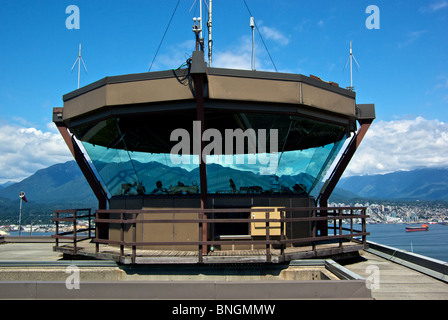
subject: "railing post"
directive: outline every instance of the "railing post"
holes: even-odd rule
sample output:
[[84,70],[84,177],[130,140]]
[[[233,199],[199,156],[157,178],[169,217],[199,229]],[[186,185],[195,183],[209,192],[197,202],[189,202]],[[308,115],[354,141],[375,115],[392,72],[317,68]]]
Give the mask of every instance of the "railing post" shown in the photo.
[[[98,230],[98,224],[96,221],[95,226],[95,239],[98,239],[99,235]],[[99,242],[97,241],[95,241],[95,245],[96,249],[95,250],[97,256],[99,253]],[[96,210],[95,215],[95,220],[99,219],[99,214]]]
[[121,219],[120,226],[120,259],[122,259],[124,255],[124,217],[125,213],[123,212],[121,212],[120,215],[120,221]]
[[350,237],[350,241],[354,240],[353,239],[353,221],[354,217],[353,213],[353,209],[350,209],[350,232],[351,236]]
[[[207,242],[208,240],[208,234],[209,226],[207,221],[208,217],[208,215],[206,211],[203,211],[202,220],[204,221],[202,227],[202,240],[203,242]],[[208,253],[208,245],[206,244],[202,246],[202,254],[205,255]],[[202,209],[200,210],[205,210],[203,209]]]
[[285,239],[285,211],[281,210],[280,212],[281,226],[281,232],[280,230],[281,238],[281,255],[283,259],[284,262],[285,258],[285,243],[283,242]]
[[[59,212],[57,211],[55,211],[56,219],[56,232],[55,232],[57,237],[59,234],[59,220],[58,222],[59,216]],[[56,246],[58,249],[59,245],[59,239],[60,238],[56,237]]]
[[268,263],[271,262],[270,244],[269,242],[270,240],[270,233],[269,220],[270,212],[268,211],[266,211],[266,260]]
[[136,247],[135,243],[137,242],[137,235],[136,237],[137,229],[137,224],[135,221],[133,224],[132,239],[133,243],[132,248],[132,263],[135,264],[136,262]]
[[[343,216],[343,210],[339,210],[339,236],[341,236],[342,236],[343,232],[342,228]],[[341,237],[339,239],[339,247],[342,248],[342,246],[343,238]]]
[[77,210],[74,210],[73,213],[73,228],[74,246],[74,255],[78,254],[77,253]]
[[[362,219],[362,232],[365,233],[366,231],[366,219],[364,216]],[[364,247],[366,244],[366,237],[368,237],[364,234],[363,233],[362,240]],[[363,208],[362,211],[362,215],[365,216],[366,214],[366,208]]]
[[89,239],[92,238],[91,231],[91,209],[88,209],[88,237]]
[[[336,210],[334,210],[333,213],[333,228],[334,236],[338,235],[337,234],[337,229],[336,225],[337,219],[335,219],[336,217]],[[340,214],[340,209],[339,212]]]
[[316,254],[316,246],[317,228],[317,222],[315,219],[317,216],[317,210],[315,209],[316,210],[312,210],[312,219],[313,217],[312,226],[312,239],[313,237],[312,245],[312,249],[315,254]]
[[[200,211],[198,215],[199,221],[200,219],[199,226],[199,233],[198,237],[200,242],[204,241],[203,236],[203,216],[204,216],[202,211]],[[199,244],[198,249],[198,261],[199,263],[203,263],[203,245],[201,244]]]

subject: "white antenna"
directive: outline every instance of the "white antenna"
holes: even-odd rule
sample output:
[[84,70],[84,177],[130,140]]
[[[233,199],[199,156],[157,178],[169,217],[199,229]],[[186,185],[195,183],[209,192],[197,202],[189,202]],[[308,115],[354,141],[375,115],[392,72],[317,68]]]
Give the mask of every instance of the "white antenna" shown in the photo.
[[353,60],[354,60],[356,64],[355,67],[356,67],[356,65],[360,68],[360,67],[353,54],[352,43],[352,41],[350,41],[350,54],[345,65],[344,70],[345,70],[349,61],[350,61],[350,73],[351,79],[350,86],[346,88],[349,90],[354,91],[353,80]]
[[203,37],[202,31],[203,29],[203,20],[202,5],[202,1],[204,0],[200,0],[200,31],[201,29],[200,36],[201,40]]
[[209,0],[209,16],[207,24],[208,30],[208,53],[209,63],[209,67],[212,67],[212,47],[213,43],[212,36],[212,0]]
[[78,69],[78,90],[80,86],[80,78],[81,62],[82,62],[84,68],[87,73],[87,69],[81,55],[81,44],[79,44],[79,55],[71,69],[72,72],[74,68],[77,63],[79,62]]
[[255,24],[254,17],[251,17],[250,20],[250,26],[252,29],[252,61],[251,66],[252,64],[252,70],[255,71],[255,34],[254,32],[255,28]]

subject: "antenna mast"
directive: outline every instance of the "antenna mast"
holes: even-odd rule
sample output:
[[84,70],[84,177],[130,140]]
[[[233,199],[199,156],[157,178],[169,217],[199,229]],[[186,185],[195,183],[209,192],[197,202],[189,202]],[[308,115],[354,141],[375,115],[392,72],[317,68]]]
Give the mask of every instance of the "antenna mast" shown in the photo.
[[204,40],[202,36],[202,0],[200,0],[200,17],[194,17],[193,20],[194,23],[193,28],[193,32],[195,33],[196,39],[196,51],[200,51],[199,50],[203,51],[204,49]]
[[200,32],[199,36],[202,40],[203,38],[203,33],[202,35],[203,25],[203,21],[202,4],[202,0],[199,0],[200,4],[200,22],[199,20]]
[[209,0],[209,15],[207,24],[208,30],[208,53],[209,63],[209,67],[212,67],[212,48],[213,44],[212,35],[212,0]]
[[255,28],[255,24],[254,17],[251,17],[250,20],[250,26],[252,29],[252,71],[255,71],[255,32],[254,34]]
[[78,90],[80,86],[80,77],[81,63],[82,63],[85,70],[87,73],[87,69],[81,55],[81,44],[79,44],[79,55],[71,69],[72,72],[74,68],[77,63],[79,63],[78,68]]
[[352,41],[350,41],[350,54],[345,65],[344,69],[344,71],[347,66],[347,65],[350,60],[350,78],[351,80],[349,88],[348,86],[347,89],[353,91],[354,91],[353,80],[353,60],[354,60],[357,66],[360,67],[353,54],[352,43]]

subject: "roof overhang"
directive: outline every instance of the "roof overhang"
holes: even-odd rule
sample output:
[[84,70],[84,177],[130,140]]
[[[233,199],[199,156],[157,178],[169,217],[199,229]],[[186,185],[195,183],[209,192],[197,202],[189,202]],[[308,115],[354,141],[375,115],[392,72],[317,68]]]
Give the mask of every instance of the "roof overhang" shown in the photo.
[[[311,118],[350,125],[351,131],[357,115],[356,111],[355,92],[341,88],[333,83],[325,82],[319,79],[296,74],[266,72],[216,68],[206,68],[205,97],[205,109],[218,109],[239,110],[246,112],[286,113],[304,115]],[[174,70],[107,77],[63,96],[64,105],[62,119],[68,127],[101,120],[115,115],[132,114],[138,114],[150,112],[160,112],[181,109],[195,108],[194,88],[189,73],[189,69]]]

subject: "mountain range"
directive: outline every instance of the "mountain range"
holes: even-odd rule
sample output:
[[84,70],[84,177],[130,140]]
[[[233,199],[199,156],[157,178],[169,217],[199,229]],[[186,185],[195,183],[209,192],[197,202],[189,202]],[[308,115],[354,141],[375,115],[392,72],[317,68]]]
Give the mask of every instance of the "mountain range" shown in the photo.
[[[99,171],[111,194],[116,195],[121,195],[121,187],[123,182],[132,183],[138,180],[144,185],[148,194],[156,187],[155,182],[162,181],[165,188],[172,186],[176,186],[180,183],[186,185],[199,185],[200,181],[199,167],[189,171],[180,167],[171,167],[155,161],[143,163],[133,160],[132,165],[128,162],[122,163],[107,163],[97,162],[96,167]],[[269,176],[257,174],[251,171],[243,170],[237,170],[230,167],[225,167],[218,164],[212,163],[207,165],[207,185],[209,193],[215,193],[221,191],[230,191],[231,188],[228,180],[232,179],[237,188],[247,186],[256,186],[260,187],[265,191],[271,188]],[[284,175],[279,178],[279,184],[283,186],[287,186],[291,187],[298,183],[311,186],[315,178],[305,173],[300,173],[296,175]],[[117,179],[117,172],[127,180]]]
[[31,202],[48,203],[59,203],[83,201],[88,203],[94,201],[95,197],[82,173],[75,161],[68,162],[54,165],[44,169],[39,170],[34,174],[18,183],[10,184],[0,190],[0,197],[10,199],[19,199],[19,192],[25,191],[27,200]]
[[[53,216],[53,209],[97,207],[97,201],[75,161],[70,161],[65,163],[57,164],[41,170],[20,182],[0,187],[0,220],[17,216],[20,190],[26,192],[28,215],[32,217],[47,215]],[[365,199],[413,201],[417,200],[436,201],[448,201],[448,168],[442,169],[422,169],[410,171],[401,171],[383,175],[355,176],[341,179],[329,201],[347,202]],[[216,174],[219,169],[220,180],[216,185],[210,184],[210,188],[218,190],[229,187],[226,182],[231,176],[237,184],[239,180],[249,181],[255,185],[260,180],[256,174],[249,172],[242,172],[212,164],[208,169],[210,175]],[[183,169],[177,168],[177,170],[167,169],[164,165],[153,163],[152,166],[161,166],[155,170],[151,170],[152,174],[156,172],[157,176],[151,176],[152,180],[163,177],[165,181],[169,179],[176,181],[183,178],[185,182],[191,181],[191,177],[199,176],[195,170],[189,172]],[[309,178],[302,174],[295,176],[281,177],[280,183],[288,183],[291,179],[298,182],[299,176],[304,182]],[[144,180],[148,173],[147,164],[143,165],[135,163],[140,177]],[[106,170],[114,170],[113,165]],[[151,186],[146,190],[150,192]]]
[[38,171],[29,177],[17,183],[7,183],[2,189],[0,186],[0,224],[16,224],[18,220],[20,202],[19,193],[24,190],[27,203],[23,204],[22,217],[22,224],[36,223],[43,224],[50,223],[50,219],[54,217],[54,210],[60,209],[83,208],[96,208],[98,203],[94,195],[75,161],[68,162],[54,165]]
[[448,168],[426,168],[409,171],[400,171],[382,175],[355,176],[341,179],[337,187],[356,193],[361,198],[392,200],[413,200],[436,201],[448,201]]

